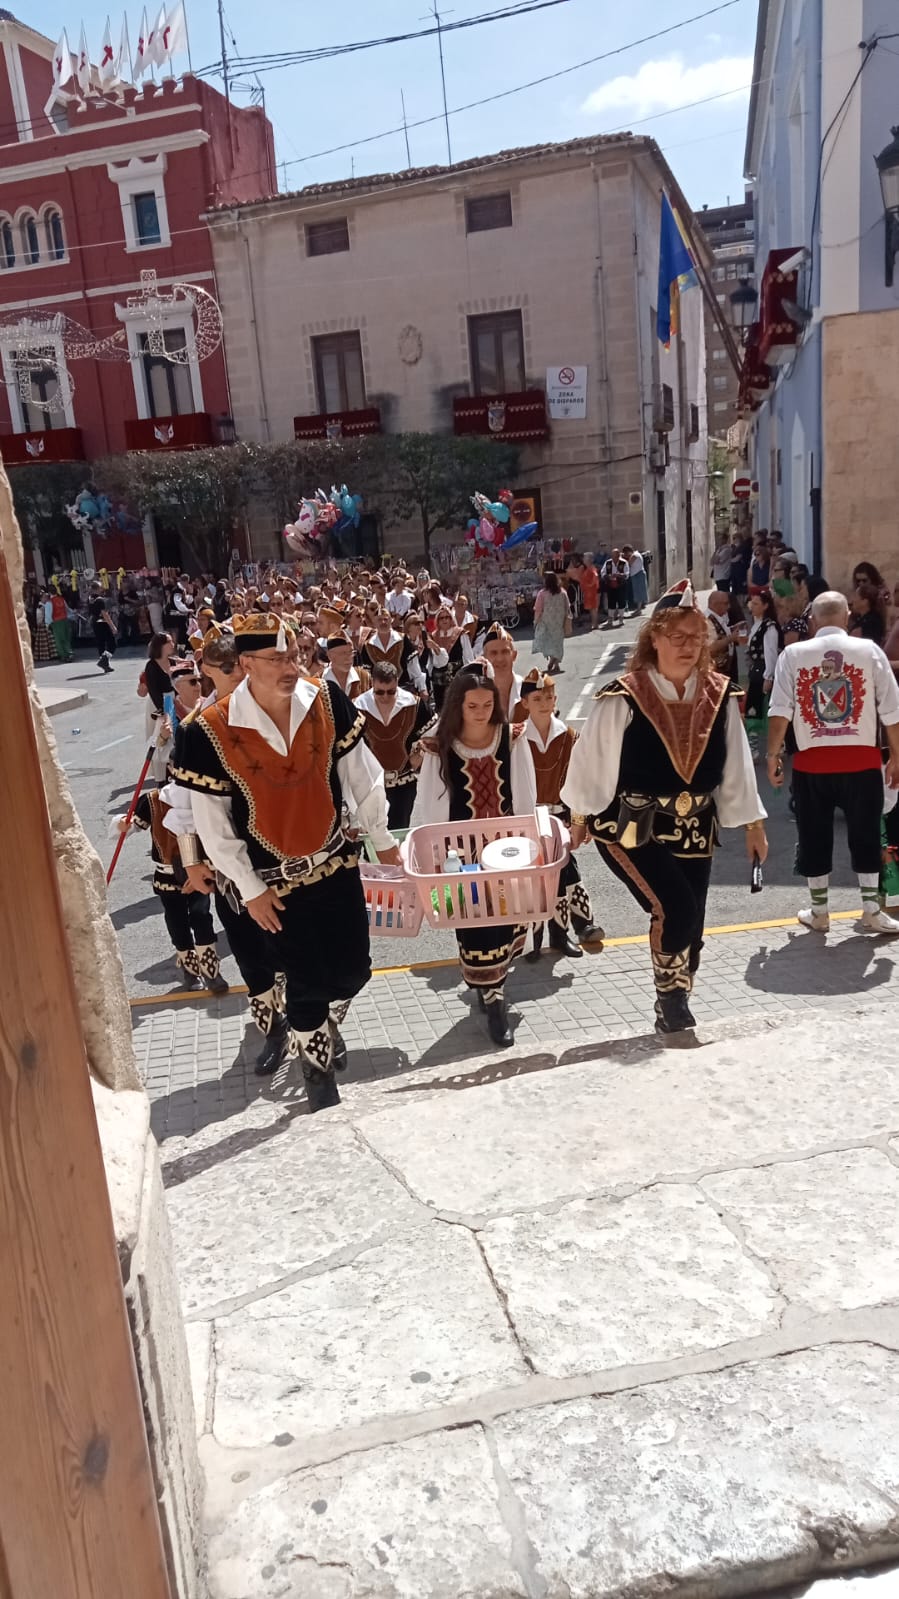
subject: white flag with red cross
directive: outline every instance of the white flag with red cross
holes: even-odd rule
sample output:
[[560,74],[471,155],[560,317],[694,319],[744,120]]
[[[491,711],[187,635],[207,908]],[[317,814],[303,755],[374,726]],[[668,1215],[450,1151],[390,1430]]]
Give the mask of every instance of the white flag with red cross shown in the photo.
[[72,79],[74,68],[71,49],[68,41],[66,28],[64,29],[54,52],[53,65],[53,77],[54,87],[62,89],[66,87]]
[[147,44],[147,61],[154,66],[163,66],[166,60],[164,38],[166,27],[166,9],[164,3],[160,8],[155,24],[150,33]]
[[102,45],[99,66],[99,76],[101,85],[106,88],[116,81],[116,59],[112,41],[110,18],[107,19]]
[[78,59],[77,76],[79,87],[85,96],[89,94],[91,89],[91,67],[90,54],[84,25],[82,23]]
[[149,68],[150,63],[147,57],[148,35],[148,29],[147,12],[145,7],[142,15],[134,62],[133,76],[136,82]]
[[165,43],[166,56],[169,61],[177,54],[187,50],[187,27],[184,0],[177,0],[176,5],[168,17],[166,30]]
[[127,18],[127,14],[123,18],[119,48],[115,60],[115,68],[114,73],[115,81],[119,83],[130,82],[132,75],[132,62],[130,40]]

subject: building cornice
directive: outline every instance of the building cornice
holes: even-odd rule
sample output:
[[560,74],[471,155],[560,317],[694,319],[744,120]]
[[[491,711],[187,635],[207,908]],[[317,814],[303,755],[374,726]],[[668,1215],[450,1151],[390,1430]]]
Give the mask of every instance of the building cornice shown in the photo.
[[210,135],[202,129],[191,129],[181,133],[119,142],[70,152],[57,152],[53,157],[0,167],[0,183],[29,182],[57,175],[61,172],[106,165],[111,162],[124,162],[136,157],[153,157],[163,152],[173,153],[201,146],[210,143]]

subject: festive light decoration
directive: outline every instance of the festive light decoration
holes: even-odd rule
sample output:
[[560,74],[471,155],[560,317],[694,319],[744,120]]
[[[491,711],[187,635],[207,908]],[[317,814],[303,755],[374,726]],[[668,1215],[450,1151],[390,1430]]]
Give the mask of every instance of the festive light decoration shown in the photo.
[[[126,327],[103,339],[62,312],[0,313],[0,346],[7,354],[12,375],[6,379],[7,386],[16,388],[22,402],[39,411],[63,414],[71,404],[75,388],[69,369],[70,362],[86,359],[119,362],[139,361],[147,353],[176,365],[209,359],[220,347],[224,336],[221,309],[214,297],[199,286],[181,282],[173,284],[171,294],[159,291],[155,270],[143,270],[140,275],[142,290],[126,299],[126,320],[146,322],[146,347],[136,352],[129,350]],[[56,380],[55,388],[43,396],[34,393],[33,376],[37,371],[51,372]],[[172,348],[166,346],[165,329],[173,325],[191,329],[183,345]]]

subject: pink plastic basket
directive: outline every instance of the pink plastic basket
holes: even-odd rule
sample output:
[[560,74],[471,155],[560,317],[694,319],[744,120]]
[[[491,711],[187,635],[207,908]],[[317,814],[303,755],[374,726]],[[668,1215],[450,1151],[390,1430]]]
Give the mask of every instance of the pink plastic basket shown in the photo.
[[375,937],[389,937],[412,938],[419,933],[423,919],[423,911],[415,886],[400,867],[385,867],[361,861],[360,868],[369,920],[370,936]]
[[[555,818],[544,812],[541,825],[536,814],[452,823],[431,824],[412,829],[403,849],[409,879],[416,886],[426,924],[436,928],[462,929],[467,926],[494,926],[550,920],[557,900],[560,874],[569,857],[568,830]],[[475,873],[447,874],[442,869],[449,850],[455,848],[464,864],[477,863],[486,844],[500,837],[527,836],[539,844],[545,864],[515,871],[482,869]]]

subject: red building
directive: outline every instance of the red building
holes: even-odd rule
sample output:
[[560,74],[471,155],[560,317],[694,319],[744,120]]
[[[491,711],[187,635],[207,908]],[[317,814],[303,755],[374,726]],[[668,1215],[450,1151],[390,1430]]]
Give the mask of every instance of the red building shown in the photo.
[[[201,214],[209,207],[277,191],[273,133],[262,107],[231,107],[217,90],[192,75],[101,92],[97,75],[87,97],[54,88],[53,43],[0,8],[0,434],[0,452],[7,467],[34,462],[91,460],[130,449],[182,448],[225,441],[234,436],[224,350],[196,360],[192,317],[175,303],[163,313],[165,348],[187,347],[188,359],[173,363],[148,349],[151,323],[127,301],[141,291],[141,271],[153,269],[163,297],[180,281],[216,293],[211,238]],[[23,379],[15,361],[16,321],[39,318],[42,325],[57,312],[85,328],[99,341],[124,331],[130,360],[68,359],[62,337],[41,333],[48,357]],[[144,540],[134,535],[85,552],[90,566],[142,565]],[[149,534],[148,563],[179,559],[177,550],[164,551],[162,530],[157,551]]]

